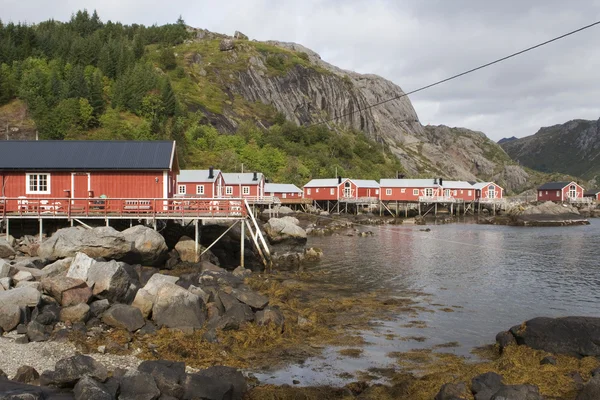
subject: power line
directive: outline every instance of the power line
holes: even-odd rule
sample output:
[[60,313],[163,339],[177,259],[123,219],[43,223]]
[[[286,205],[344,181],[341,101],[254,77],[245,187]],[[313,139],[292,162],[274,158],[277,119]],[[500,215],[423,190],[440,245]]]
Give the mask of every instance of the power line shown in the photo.
[[463,72],[411,91],[367,106],[341,115],[327,120],[308,125],[309,127],[332,122],[347,116],[370,109],[383,104],[396,100],[441,84],[458,78],[512,58],[551,43],[580,32],[600,24],[600,20],[593,23],[572,31],[546,41],[493,61]]

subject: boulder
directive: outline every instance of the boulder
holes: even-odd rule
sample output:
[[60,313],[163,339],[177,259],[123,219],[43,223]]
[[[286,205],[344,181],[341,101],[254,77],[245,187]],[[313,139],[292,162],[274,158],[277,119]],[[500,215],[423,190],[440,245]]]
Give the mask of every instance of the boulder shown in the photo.
[[179,278],[175,276],[166,275],[162,274],[154,274],[150,278],[146,284],[143,289],[151,295],[156,296],[161,288],[166,284],[176,284]]
[[60,229],[48,239],[41,243],[38,252],[38,256],[51,260],[68,257],[74,257],[78,252],[82,252],[93,258],[120,259],[128,253],[132,247],[132,243],[126,239],[124,235],[111,227],[98,227],[91,229],[86,229],[79,227],[73,227]]
[[94,379],[86,375],[81,378],[77,383],[74,388],[74,394],[75,400],[113,400],[113,395],[109,392],[105,386]]
[[0,292],[0,306],[7,304],[13,304],[19,307],[35,307],[39,304],[41,297],[41,293],[37,290],[33,288],[29,287],[22,287]]
[[11,287],[12,279],[8,277],[4,278],[0,278],[0,286],[1,286],[3,290],[9,290]]
[[466,385],[463,381],[460,383],[448,383],[443,385],[440,390],[435,397],[434,400],[464,400],[469,398]]
[[247,305],[238,302],[237,304],[233,304],[220,318],[216,319],[209,324],[208,328],[211,329],[232,330],[236,330],[246,323],[254,321],[255,317],[251,308]]
[[157,265],[165,260],[168,249],[164,237],[154,230],[142,225],[137,225],[121,232],[127,240],[133,243],[131,251],[126,258],[127,261],[133,263],[140,263],[144,265]]
[[53,385],[61,387],[73,387],[82,377],[86,375],[104,383],[108,377],[108,372],[105,366],[95,360],[91,357],[84,355],[77,355],[70,357],[59,360],[56,364],[54,371],[44,371],[40,378],[41,385]]
[[600,375],[597,374],[592,377],[577,396],[575,400],[595,400],[600,399]]
[[35,279],[31,273],[32,272],[24,271],[18,271],[12,278],[13,280],[18,283],[24,281],[31,281]]
[[210,298],[210,294],[206,292],[202,289],[193,285],[191,285],[188,289],[191,293],[196,295],[200,297],[206,305],[209,302]]
[[222,51],[230,51],[234,49],[235,47],[235,42],[231,39],[222,39],[219,44],[219,50]]
[[206,316],[206,310],[205,305],[201,298],[174,284],[167,283],[158,291],[152,311],[152,317],[156,324],[160,327],[164,326],[170,328],[201,328],[205,322]]
[[[120,378],[120,389],[119,400],[153,400],[158,399],[161,394],[152,375],[148,373],[130,369]],[[197,395],[192,398],[199,398]]]
[[36,382],[39,378],[39,373],[33,367],[24,365],[24,366],[19,367],[15,375],[12,380],[17,382],[24,383],[31,383]]
[[138,290],[131,306],[138,308],[141,312],[144,318],[148,318],[152,310],[158,292],[165,284],[175,284],[179,279],[178,277],[160,274],[154,274],[147,282],[143,289]]
[[31,321],[36,321],[44,325],[52,325],[58,321],[59,321],[61,308],[57,304],[51,303],[50,304],[46,304],[40,307],[35,308],[31,316]]
[[60,314],[60,320],[64,322],[69,322],[73,323],[80,322],[84,322],[88,319],[90,307],[86,303],[82,303],[77,305],[68,307],[62,308]]
[[543,400],[544,398],[539,394],[539,390],[536,386],[530,385],[507,385],[501,387],[497,392],[493,394],[490,400]]
[[138,290],[134,299],[131,305],[140,311],[141,315],[145,318],[149,318],[150,314],[151,314],[154,303],[156,296],[154,296],[149,293],[143,289]]
[[269,299],[265,296],[258,293],[248,288],[241,288],[232,290],[232,295],[236,298],[241,302],[248,305],[254,309],[262,309],[268,305]]
[[72,256],[54,262],[42,268],[42,273],[47,277],[51,277],[65,273],[68,271],[73,260]]
[[8,303],[6,304],[0,304],[0,327],[3,331],[7,332],[11,331],[16,328],[19,323],[21,319],[21,308],[15,304]]
[[37,321],[32,321],[27,325],[27,329],[26,333],[28,338],[30,342],[43,342],[49,340],[52,329],[53,326],[45,325]]
[[[72,260],[70,264],[66,275],[68,278],[77,279],[81,280],[86,281],[90,270],[96,261],[84,253],[78,252]],[[58,260],[55,264],[59,262]]]
[[252,275],[252,271],[241,266],[239,266],[233,270],[232,273],[233,275],[242,279],[243,279]]
[[234,36],[235,39],[242,40],[249,40],[248,36],[239,31],[235,31]]
[[87,282],[88,286],[93,287],[92,291],[94,296],[107,299],[111,302],[121,302],[127,297],[128,291],[132,282],[129,274],[120,264],[113,260],[106,262],[95,262],[92,268],[88,271]]
[[99,317],[105,311],[110,307],[110,302],[106,299],[101,299],[103,300],[98,300],[91,303],[90,306],[90,311],[91,315],[95,317]]
[[282,312],[278,308],[272,307],[267,307],[263,310],[257,311],[255,315],[255,322],[259,325],[267,325],[272,324],[278,327],[283,328],[285,320]]
[[[242,373],[235,368],[223,366],[214,366],[198,372],[194,374],[189,374],[185,382],[185,398],[193,398],[222,399],[241,400],[247,389],[246,381]],[[189,396],[193,389],[198,389],[202,395],[198,394],[194,396]],[[203,382],[206,384],[206,390],[201,387]]]
[[[202,246],[198,245],[198,250],[196,253],[196,245],[194,240],[186,236],[182,236],[178,242],[175,246],[175,249],[179,255],[180,260],[183,262],[193,263],[197,263],[200,259],[200,255],[202,250]],[[209,259],[204,257],[202,258]]]
[[41,282],[33,281],[19,281],[15,286],[15,288],[29,287],[34,289],[38,291],[42,291],[42,287]]
[[159,360],[155,361],[143,361],[138,367],[138,371],[144,372],[153,376],[158,388],[163,396],[170,396],[178,399],[183,397],[184,393],[184,388],[182,385],[185,381],[185,363],[163,360]]
[[509,345],[516,344],[516,340],[515,338],[510,331],[505,331],[498,333],[496,336],[496,342],[501,352],[505,348],[509,346]]
[[8,258],[12,256],[15,256],[16,253],[12,246],[10,245],[6,239],[2,238],[0,238],[0,258]]
[[307,240],[307,235],[305,230],[298,226],[299,222],[296,218],[287,216],[280,218],[271,218],[264,226],[265,231],[268,239],[271,244],[277,244],[290,242],[294,244],[304,246]]
[[102,322],[112,327],[125,329],[131,332],[133,332],[143,327],[145,323],[143,316],[139,309],[125,304],[115,304],[102,314]]
[[[42,285],[43,291],[51,296],[59,303],[64,306],[67,306],[87,301],[92,295],[91,289],[89,288],[84,280],[74,278],[55,276],[50,278],[44,278],[42,281]],[[85,294],[88,294],[84,301],[80,301],[76,303],[71,303],[74,299],[74,293],[72,293],[66,301],[63,301],[63,296],[65,292],[78,289],[86,289]]]
[[502,381],[502,376],[493,372],[489,372],[474,377],[471,382],[471,390],[475,397],[475,400],[489,400],[494,393],[495,393],[503,386]]
[[10,264],[6,261],[2,259],[0,259],[0,278],[6,278],[10,276],[10,272],[11,268]]
[[511,334],[515,337],[517,344],[521,345],[525,345],[531,348],[541,350],[555,354],[563,354],[581,358],[582,357],[591,356],[595,357],[600,356],[600,318],[594,317],[573,317],[553,318],[539,317],[525,322],[523,325],[516,326],[510,329]]

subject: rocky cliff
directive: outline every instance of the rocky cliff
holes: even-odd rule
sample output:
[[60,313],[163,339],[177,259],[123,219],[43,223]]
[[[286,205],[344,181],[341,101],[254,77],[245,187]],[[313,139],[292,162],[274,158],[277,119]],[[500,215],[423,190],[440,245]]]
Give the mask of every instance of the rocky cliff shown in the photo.
[[504,142],[501,145],[510,156],[524,166],[547,173],[557,172],[575,175],[590,180],[597,180],[600,173],[600,121],[578,120],[573,120],[564,124],[541,128],[535,135]]

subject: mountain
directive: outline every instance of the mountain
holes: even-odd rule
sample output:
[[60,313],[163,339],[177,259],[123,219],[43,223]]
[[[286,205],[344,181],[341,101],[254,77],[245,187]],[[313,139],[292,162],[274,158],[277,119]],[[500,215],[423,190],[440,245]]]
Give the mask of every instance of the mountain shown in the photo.
[[[79,10],[66,24],[52,20],[36,25],[0,24],[0,121],[6,121],[12,134],[36,131],[44,139],[127,139],[131,140],[174,139],[178,141],[181,161],[188,168],[214,165],[226,170],[248,169],[261,170],[272,180],[302,184],[311,178],[339,175],[375,179],[394,176],[399,172],[412,176],[435,176],[465,180],[497,180],[511,192],[525,190],[532,185],[532,173],[515,164],[499,146],[480,132],[442,126],[422,126],[410,101],[399,86],[379,76],[343,70],[323,61],[317,53],[298,44],[273,41],[262,42],[251,40],[239,31],[229,36],[187,26],[180,20],[173,24],[149,27],[101,21],[97,14]],[[368,106],[384,101],[379,107]]]
[[501,145],[501,144],[511,141],[516,140],[518,139],[514,136],[509,138],[504,138],[500,139],[497,143]]
[[597,180],[600,175],[600,121],[581,120],[577,119],[563,124],[542,128],[534,135],[502,143],[502,147],[511,157],[522,165],[539,171],[549,173],[556,172],[573,175],[589,180]]

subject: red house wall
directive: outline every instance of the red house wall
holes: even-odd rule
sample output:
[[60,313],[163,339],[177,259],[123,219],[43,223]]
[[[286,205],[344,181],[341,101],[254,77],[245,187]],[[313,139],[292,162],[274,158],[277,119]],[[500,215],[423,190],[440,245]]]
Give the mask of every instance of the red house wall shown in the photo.
[[[461,200],[467,201],[471,201],[475,200],[475,189],[466,189],[462,188],[464,189],[448,189],[450,192],[449,198],[450,197]],[[446,189],[444,189],[444,194],[445,196],[445,191]]]
[[[305,198],[316,200],[337,200],[337,187],[311,187],[309,188],[303,188],[304,199]],[[330,193],[333,189],[333,194]]]
[[491,183],[482,188],[478,194],[477,193],[475,197],[483,199],[488,199],[489,191],[489,187],[493,185],[496,189],[496,196],[495,198],[499,199],[503,198],[503,189],[499,186],[497,184]]
[[[584,191],[583,187],[579,186],[580,185],[575,184],[577,191],[576,198],[583,198]],[[563,188],[563,197],[564,201],[567,201],[569,197],[568,198],[569,191],[569,187],[573,184],[570,184]]]
[[[340,184],[338,185],[339,191],[339,198],[357,198],[357,187],[355,183],[354,183],[350,180],[345,180]],[[346,182],[350,183],[350,196],[346,196],[345,193]]]
[[[224,189],[224,196],[227,197],[239,198],[248,197],[254,197],[264,195],[259,192],[259,184],[246,185],[231,184],[225,185]],[[241,189],[247,185],[250,189],[250,195],[242,195],[243,189]],[[232,187],[232,194],[227,194],[227,187]]]
[[[286,197],[285,198],[289,199],[293,199],[302,198],[302,193],[292,193],[284,192],[286,193]],[[267,196],[272,196],[280,198],[284,198],[283,196],[283,192],[268,192],[264,194]]]
[[561,196],[561,190],[538,190],[537,193],[537,200],[540,201],[549,201],[560,202],[562,201]]
[[[183,185],[186,186],[186,196],[190,196],[206,198],[213,198],[220,197],[224,196],[225,190],[225,185],[224,180],[220,174],[214,182],[184,182],[186,183],[178,182],[175,194],[179,194],[179,186]],[[196,191],[198,185],[204,185],[204,194],[197,194],[197,189]],[[222,194],[217,193],[218,189],[219,181],[222,188]]]
[[[394,188],[384,187],[380,187],[380,199],[383,201],[418,201],[419,197],[425,195],[424,192],[425,189],[433,189],[433,196],[441,196],[441,190],[437,188],[418,188],[414,187],[406,188],[392,187]],[[417,195],[413,194],[415,189],[419,190]],[[387,194],[389,189],[391,189],[391,194]],[[401,192],[404,188],[404,193]]]
[[369,188],[359,187],[358,190],[358,197],[379,197],[379,189],[375,188]]

